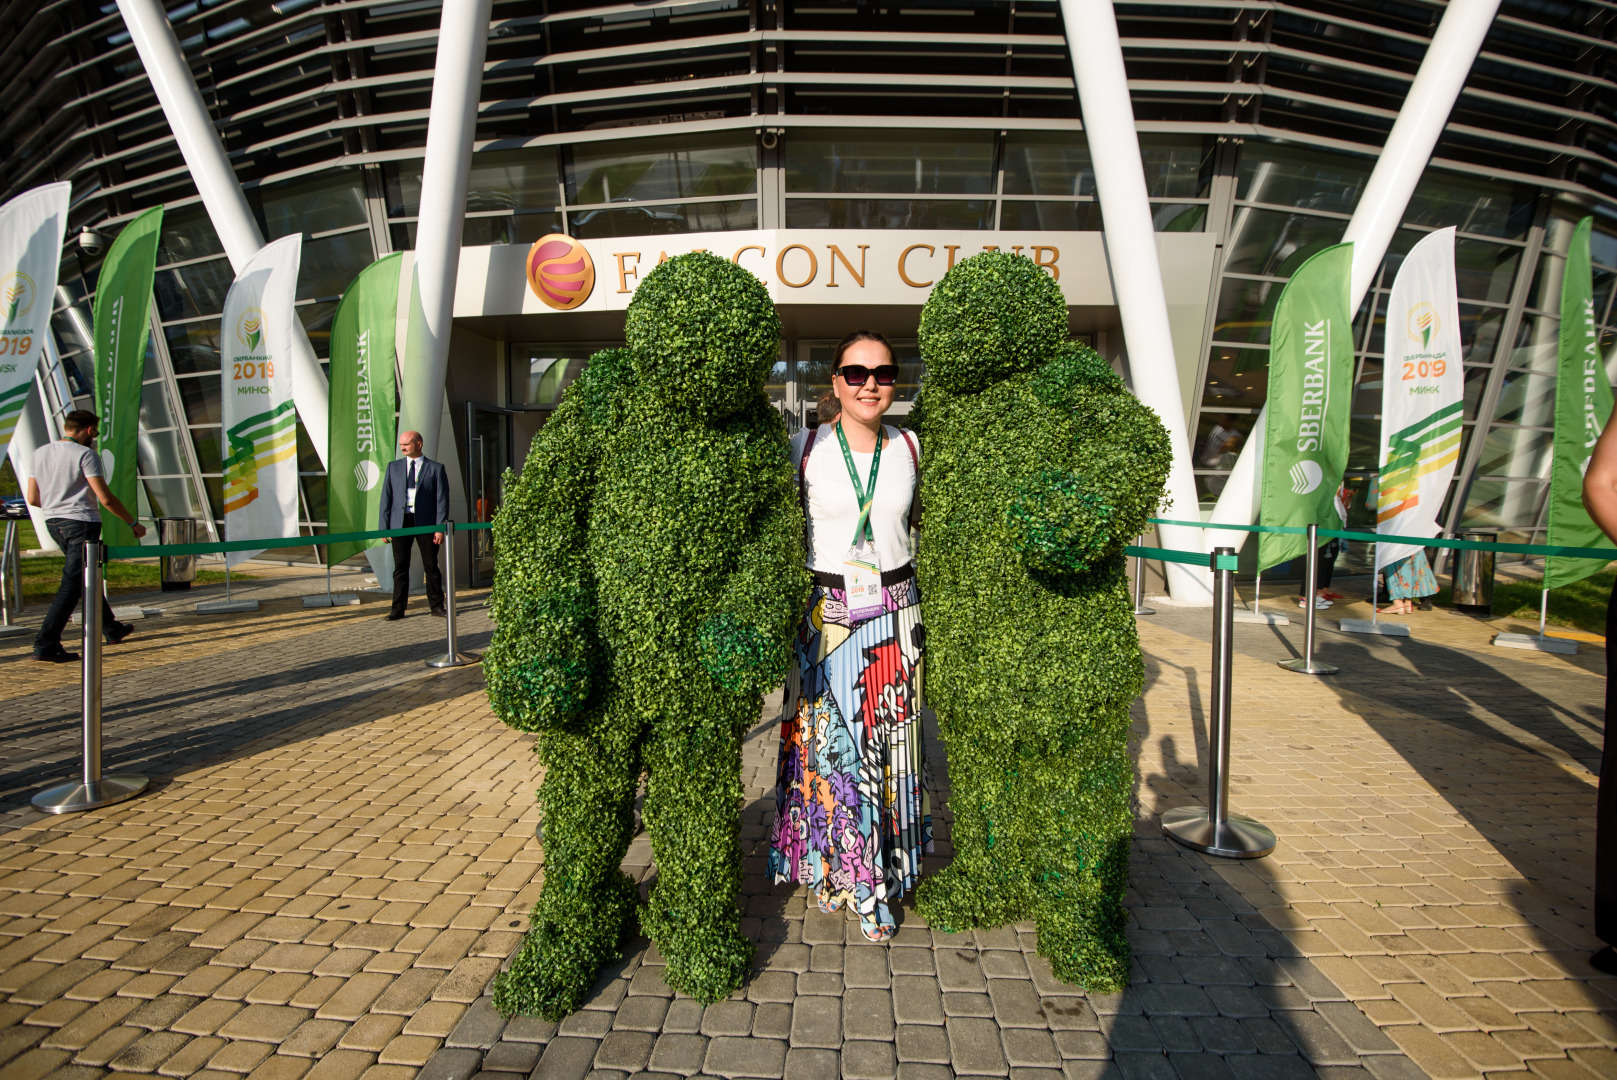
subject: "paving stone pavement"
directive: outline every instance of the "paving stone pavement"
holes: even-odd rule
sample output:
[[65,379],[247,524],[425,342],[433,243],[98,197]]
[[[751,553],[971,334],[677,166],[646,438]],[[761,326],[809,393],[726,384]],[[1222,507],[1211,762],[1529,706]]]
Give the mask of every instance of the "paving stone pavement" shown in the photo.
[[[1135,712],[1139,749],[1138,822],[1128,903],[1135,979],[1122,995],[1086,995],[1051,979],[1027,926],[944,936],[910,911],[891,945],[865,943],[852,920],[814,911],[804,892],[765,881],[762,848],[771,815],[777,699],[746,744],[744,928],[758,940],[757,970],[734,998],[705,1009],[666,988],[657,951],[641,941],[601,979],[588,1006],[561,1024],[498,1017],[487,1000],[488,980],[516,946],[542,873],[531,793],[538,777],[527,740],[490,716],[476,668],[434,674],[421,666],[443,624],[424,618],[385,624],[377,606],[319,611],[272,599],[261,615],[153,619],[108,661],[108,768],[144,768],[160,779],[151,795],[96,813],[47,819],[21,807],[29,790],[71,769],[76,738],[73,673],[26,661],[26,643],[0,642],[0,737],[11,808],[0,830],[0,1074],[4,1080],[137,1074],[226,1078],[723,1076],[1261,1078],[1467,1078],[1509,1072],[1569,1080],[1617,1074],[1617,983],[1588,969],[1593,784],[1603,690],[1599,648],[1572,659],[1489,650],[1485,625],[1440,615],[1407,642],[1324,635],[1323,654],[1345,670],[1328,681],[1280,671],[1300,628],[1238,627],[1233,807],[1276,827],[1281,847],[1267,859],[1241,863],[1203,858],[1160,839],[1156,814],[1201,797],[1208,656],[1205,612],[1141,619],[1149,685]],[[934,738],[939,848],[933,870],[949,857],[946,767]],[[638,836],[624,865],[643,879],[652,866],[648,840]],[[470,612],[471,647],[485,639],[486,616]]]

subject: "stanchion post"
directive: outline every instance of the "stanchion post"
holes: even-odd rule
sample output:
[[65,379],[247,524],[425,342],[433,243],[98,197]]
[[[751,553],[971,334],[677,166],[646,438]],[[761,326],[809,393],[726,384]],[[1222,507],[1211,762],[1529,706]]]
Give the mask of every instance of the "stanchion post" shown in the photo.
[[1305,564],[1305,633],[1304,652],[1302,657],[1278,662],[1278,666],[1295,672],[1317,675],[1336,673],[1339,669],[1335,665],[1314,661],[1318,559],[1318,547],[1317,524],[1308,524],[1307,535],[1308,552]]
[[104,547],[98,541],[85,544],[82,601],[83,606],[82,679],[83,761],[80,781],[61,784],[40,792],[33,797],[32,804],[43,812],[57,814],[89,810],[117,803],[141,794],[149,784],[145,776],[127,775],[103,777],[101,770],[101,699],[103,611],[102,588],[104,578],[102,566]]
[[13,552],[17,529],[16,521],[7,521],[3,547],[0,547],[0,626],[7,627],[12,626],[12,585],[15,574]]
[[[1155,609],[1145,605],[1144,601],[1145,595],[1145,556],[1141,554],[1136,556],[1134,599],[1134,614],[1138,616],[1156,614]],[[1137,546],[1143,547],[1143,535],[1137,539]]]
[[1228,814],[1228,786],[1231,732],[1232,680],[1233,664],[1234,548],[1215,548],[1210,561],[1215,573],[1213,621],[1211,707],[1208,763],[1209,805],[1174,808],[1161,815],[1163,833],[1180,844],[1211,855],[1236,858],[1258,858],[1273,851],[1276,841],[1273,832],[1256,821]]
[[458,649],[454,551],[455,533],[453,522],[446,522],[443,541],[440,546],[445,595],[445,610],[447,645],[446,655],[426,661],[427,667],[446,668],[473,664],[480,661],[480,655],[473,653],[463,653]]

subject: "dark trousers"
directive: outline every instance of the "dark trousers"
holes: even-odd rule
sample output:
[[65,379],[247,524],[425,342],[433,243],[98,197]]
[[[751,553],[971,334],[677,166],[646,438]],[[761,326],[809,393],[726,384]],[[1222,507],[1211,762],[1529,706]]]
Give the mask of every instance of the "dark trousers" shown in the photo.
[[1614,588],[1607,615],[1607,681],[1603,752],[1601,762],[1597,799],[1594,904],[1596,935],[1609,945],[1617,945],[1617,732],[1614,728],[1614,719],[1617,715],[1617,695],[1614,691],[1613,677],[1617,675],[1617,661],[1611,644],[1617,641],[1617,587]]
[[[1316,562],[1316,588],[1327,589],[1331,583],[1338,550],[1337,542],[1334,538],[1329,542],[1317,548],[1314,554]],[[1306,576],[1299,583],[1299,596],[1303,596],[1306,589]]]
[[[424,580],[430,609],[434,611],[442,610],[445,602],[441,567],[441,546],[434,542],[434,534],[422,534],[417,536],[396,537],[391,540],[395,566],[394,567],[392,610],[394,614],[404,614],[408,600],[412,548],[419,548],[423,563]],[[417,523],[413,514],[405,512],[402,527],[407,528],[414,527]]]
[[[62,581],[33,644],[35,655],[61,648],[61,635],[82,598],[85,543],[100,540],[102,523],[59,518],[46,520],[47,532],[63,551],[65,558]],[[103,632],[110,631],[116,624],[111,607],[103,595]]]

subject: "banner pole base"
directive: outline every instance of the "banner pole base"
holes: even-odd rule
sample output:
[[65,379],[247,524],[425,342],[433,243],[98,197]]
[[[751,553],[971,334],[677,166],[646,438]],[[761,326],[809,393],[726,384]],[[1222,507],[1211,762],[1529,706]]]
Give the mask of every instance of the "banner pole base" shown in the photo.
[[78,781],[66,783],[41,791],[32,798],[32,805],[43,813],[60,814],[91,810],[115,804],[137,796],[145,791],[149,783],[148,777],[133,775],[102,776],[96,783],[88,784]]
[[1249,859],[1262,857],[1272,852],[1276,845],[1275,833],[1267,827],[1251,819],[1233,815],[1226,818],[1221,828],[1215,828],[1207,806],[1195,805],[1167,810],[1161,816],[1161,826],[1165,835],[1182,845],[1203,853],[1220,857]]
[[1569,639],[1547,636],[1510,633],[1498,633],[1491,643],[1497,647],[1569,655],[1576,655],[1578,651],[1578,642]]
[[1334,674],[1340,670],[1337,666],[1315,660],[1311,661],[1303,657],[1283,661],[1277,661],[1277,666],[1295,672],[1314,675]]

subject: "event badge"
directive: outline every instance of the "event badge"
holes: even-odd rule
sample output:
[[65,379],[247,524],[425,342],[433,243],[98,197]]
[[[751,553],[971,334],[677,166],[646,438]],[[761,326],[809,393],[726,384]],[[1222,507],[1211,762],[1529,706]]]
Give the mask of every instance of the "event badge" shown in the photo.
[[863,544],[851,548],[843,564],[847,607],[850,620],[856,622],[875,617],[884,611],[881,576],[877,555],[872,546]]

